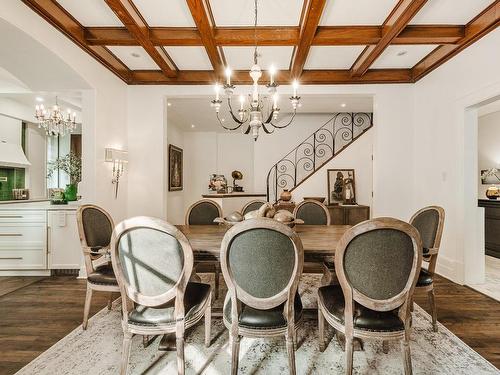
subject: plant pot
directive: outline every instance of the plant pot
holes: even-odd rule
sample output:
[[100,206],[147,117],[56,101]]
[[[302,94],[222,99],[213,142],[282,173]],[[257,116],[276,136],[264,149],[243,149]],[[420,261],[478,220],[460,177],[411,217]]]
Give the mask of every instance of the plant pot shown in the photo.
[[69,201],[76,201],[77,199],[77,185],[75,184],[67,184],[66,187],[64,195],[66,200]]

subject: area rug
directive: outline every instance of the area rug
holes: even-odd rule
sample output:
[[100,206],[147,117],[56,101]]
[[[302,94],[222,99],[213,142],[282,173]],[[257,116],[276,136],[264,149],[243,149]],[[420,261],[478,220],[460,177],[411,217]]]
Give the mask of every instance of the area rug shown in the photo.
[[[123,335],[120,322],[120,305],[116,303],[111,311],[102,310],[91,319],[87,331],[77,328],[18,372],[19,375],[118,374],[121,355],[121,347]],[[414,312],[411,350],[414,374],[448,374],[452,375],[467,374],[481,375],[486,374],[500,374],[496,368],[440,324],[438,334],[432,331],[429,315],[417,305]],[[186,374],[203,374],[218,375],[230,373],[230,349],[227,330],[220,319],[214,318],[212,322],[212,345],[206,349],[204,345],[203,321],[187,335],[185,350]],[[299,332],[299,346],[296,353],[297,374],[344,374],[344,353],[335,339],[331,340],[323,353],[318,350],[317,322],[307,319]],[[288,374],[286,347],[283,339],[257,339],[243,338],[241,342],[239,374]],[[381,341],[365,342],[364,350],[354,352],[354,374],[403,374],[403,363],[400,345],[396,342],[391,343],[389,353],[383,354]],[[176,352],[158,352],[158,339],[147,348],[142,347],[142,337],[136,336],[133,341],[130,359],[129,374],[176,374]],[[304,275],[300,290],[305,307],[315,307],[315,293],[319,280],[319,275]],[[213,304],[220,307],[222,296]],[[209,281],[211,276],[205,274],[202,279]],[[224,286],[222,282],[222,295],[224,297]],[[331,339],[332,331],[326,336]]]

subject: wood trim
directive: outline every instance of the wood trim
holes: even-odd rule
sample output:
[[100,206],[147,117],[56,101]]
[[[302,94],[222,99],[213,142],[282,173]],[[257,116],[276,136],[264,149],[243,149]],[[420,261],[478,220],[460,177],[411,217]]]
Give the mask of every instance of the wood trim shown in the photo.
[[172,63],[162,47],[159,48],[154,45],[149,38],[149,27],[139,12],[130,0],[104,0],[107,4],[125,26],[126,28],[138,42],[146,51],[149,55],[160,68],[164,74],[170,77],[175,77],[176,73]]
[[70,39],[81,48],[88,53],[111,71],[126,83],[131,83],[131,71],[104,46],[88,46],[85,37],[85,29],[79,22],[54,0],[22,0],[24,4],[29,7]]
[[464,37],[456,44],[440,46],[433,51],[412,68],[412,76],[414,81],[418,81],[432,71],[487,34],[497,28],[500,24],[500,1],[497,0],[466,25],[464,29]]
[[414,16],[425,4],[428,0],[400,0],[382,26],[382,36],[379,42],[375,45],[368,46],[360,55],[351,68],[351,74],[355,77],[359,77],[366,73],[367,71],[373,63],[403,30]]
[[194,21],[197,27],[202,42],[205,48],[212,65],[217,75],[218,74],[222,74],[223,69],[224,69],[222,56],[219,52],[215,39],[213,24],[209,16],[210,14],[206,0],[185,0],[189,8]]
[[309,0],[306,6],[300,32],[300,38],[292,60],[291,72],[293,77],[300,78],[305,63],[320,20],[327,0]]

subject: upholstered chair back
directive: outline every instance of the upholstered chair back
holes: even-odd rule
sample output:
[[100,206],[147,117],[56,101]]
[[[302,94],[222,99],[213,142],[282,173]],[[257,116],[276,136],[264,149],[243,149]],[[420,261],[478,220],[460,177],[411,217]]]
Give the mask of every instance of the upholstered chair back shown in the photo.
[[306,200],[302,202],[295,208],[294,213],[295,217],[303,220],[306,225],[330,225],[330,214],[327,207],[323,204],[317,201],[311,200]]
[[295,295],[303,264],[303,251],[300,239],[292,229],[272,219],[259,218],[244,221],[230,228],[224,237],[221,247],[221,260],[222,270],[230,293],[233,297],[250,306],[259,309],[268,309],[278,306],[290,297]]
[[107,247],[110,245],[111,237],[113,229],[113,223],[108,213],[103,209],[99,207],[91,205],[83,205],[81,208],[81,218],[85,239],[87,246],[92,248]]
[[188,209],[186,216],[185,223],[187,225],[216,225],[218,224],[213,222],[215,218],[223,216],[221,207],[215,202],[211,200],[207,199],[203,199],[196,202]]
[[258,210],[262,205],[267,203],[266,201],[262,200],[253,200],[255,201],[248,202],[242,209],[242,215],[244,215],[251,211]]
[[437,206],[430,206],[422,209],[415,213],[409,222],[420,232],[423,247],[427,249],[435,248],[439,248],[441,239],[442,229],[444,221],[444,209]]
[[193,253],[187,239],[178,229],[166,222],[159,219],[147,217],[135,217],[124,221],[117,225],[113,233],[111,251],[113,268],[120,288],[130,300],[145,306],[157,306],[165,303],[179,295],[183,295],[193,267]]
[[335,258],[335,268],[341,285],[347,300],[351,299],[373,310],[382,311],[387,311],[395,309],[401,306],[412,292],[418,276],[422,259],[420,235],[414,227],[400,220],[389,218],[380,218],[361,223],[347,231],[339,243]]

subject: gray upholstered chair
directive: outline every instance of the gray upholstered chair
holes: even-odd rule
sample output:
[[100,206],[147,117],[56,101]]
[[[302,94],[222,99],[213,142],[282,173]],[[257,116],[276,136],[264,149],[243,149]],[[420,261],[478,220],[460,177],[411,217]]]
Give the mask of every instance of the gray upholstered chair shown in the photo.
[[318,201],[312,200],[304,200],[295,207],[294,212],[295,217],[303,220],[305,225],[330,225],[331,219],[330,214],[328,209],[325,205]]
[[147,217],[135,217],[124,221],[117,225],[113,232],[111,249],[112,263],[120,289],[122,300],[122,325],[124,332],[121,372],[122,375],[127,373],[128,361],[132,336],[136,334],[145,336],[175,333],[176,338],[178,374],[184,374],[185,369],[184,352],[184,332],[205,317],[205,345],[210,346],[211,302],[211,287],[207,284],[189,282],[193,266],[193,253],[187,238],[174,226],[159,219]]
[[299,237],[292,229],[272,219],[260,218],[242,222],[229,229],[223,239],[221,246],[221,266],[228,290],[223,310],[223,319],[225,326],[229,329],[232,349],[231,373],[237,375],[240,337],[262,337],[285,336],[289,362],[290,373],[295,374],[295,352],[296,332],[302,316],[302,303],[297,292],[299,280],[303,266],[303,248]]
[[111,305],[113,298],[113,293],[119,293],[119,288],[110,262],[109,251],[111,237],[114,225],[111,216],[103,209],[97,206],[88,204],[80,206],[77,211],[77,221],[80,241],[82,247],[87,277],[87,287],[82,328],[87,329],[88,319],[93,291],[101,291],[110,293],[108,305],[108,309],[111,309]]
[[405,374],[412,374],[410,347],[411,313],[410,308],[414,289],[422,262],[421,241],[418,231],[412,226],[400,220],[389,218],[379,218],[360,223],[347,231],[338,244],[335,255],[335,268],[340,285],[323,286],[318,289],[318,309],[320,349],[324,351],[324,319],[339,332],[345,335],[346,347],[346,374],[352,374],[353,358],[353,339],[384,339],[384,352],[387,347],[387,340],[402,340],[404,356]]
[[[213,221],[215,218],[223,216],[222,208],[215,202],[209,199],[201,199],[190,206],[186,212],[185,221],[185,225],[219,225]],[[204,264],[213,267],[215,276],[214,279],[214,298],[218,299],[219,294],[220,272],[220,266],[218,261],[208,260],[206,261],[198,260],[196,264]]]
[[409,221],[419,232],[422,238],[423,254],[423,260],[428,263],[427,269],[421,268],[416,287],[417,289],[428,292],[428,297],[431,310],[433,329],[436,333],[438,329],[437,322],[437,310],[435,302],[434,288],[433,279],[437,261],[438,253],[441,241],[444,224],[445,212],[442,207],[434,206],[429,206],[417,211]]
[[242,215],[244,215],[247,213],[252,211],[257,210],[264,204],[268,203],[267,201],[263,200],[252,200],[244,205],[241,211]]

